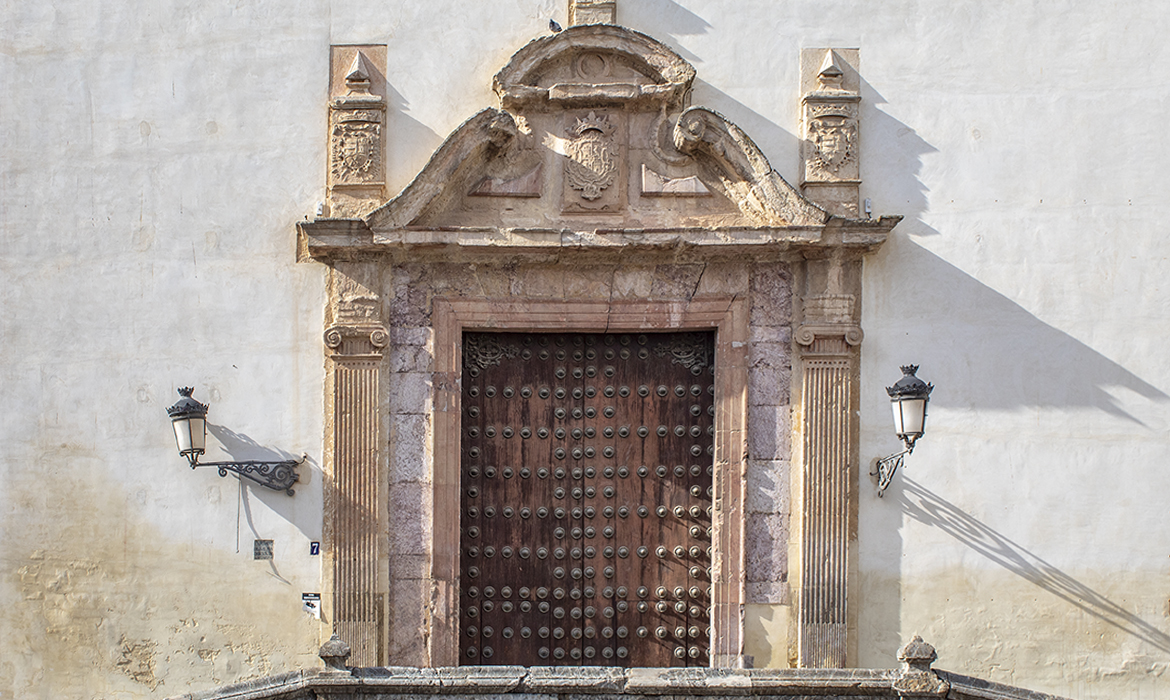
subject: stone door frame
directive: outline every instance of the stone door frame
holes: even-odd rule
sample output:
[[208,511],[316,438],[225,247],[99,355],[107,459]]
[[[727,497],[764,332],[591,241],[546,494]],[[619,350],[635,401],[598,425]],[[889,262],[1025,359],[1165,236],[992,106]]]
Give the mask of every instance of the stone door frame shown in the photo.
[[468,300],[436,297],[433,308],[434,354],[433,395],[433,457],[432,558],[433,606],[428,643],[431,666],[458,666],[459,537],[462,340],[463,331],[602,332],[674,331],[715,331],[715,452],[712,583],[711,666],[736,667],[742,666],[744,581],[743,542],[744,516],[744,474],[746,466],[748,304],[743,298],[701,297],[689,300],[569,301],[521,298]]

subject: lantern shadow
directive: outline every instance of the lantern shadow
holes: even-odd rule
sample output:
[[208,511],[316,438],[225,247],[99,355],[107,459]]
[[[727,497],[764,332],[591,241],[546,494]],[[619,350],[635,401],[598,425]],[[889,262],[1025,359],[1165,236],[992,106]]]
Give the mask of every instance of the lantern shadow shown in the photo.
[[[313,483],[321,483],[321,468],[311,457],[306,456],[296,468],[300,479],[293,487],[295,495],[291,497],[282,491],[267,488],[246,478],[237,476],[241,482],[249,487],[241,489],[242,507],[249,527],[257,539],[271,539],[260,534],[253,519],[251,509],[251,495],[255,494],[264,505],[294,526],[309,540],[321,541],[321,524],[319,514],[321,506],[321,494],[319,489],[307,487]],[[302,455],[263,446],[249,436],[226,427],[208,422],[207,428],[231,461],[271,461],[300,460]]]
[[1170,653],[1170,636],[1132,612],[1039,557],[912,479],[902,474],[903,487],[893,494],[905,514],[919,522],[941,530],[980,555],[1084,612],[1164,652]]

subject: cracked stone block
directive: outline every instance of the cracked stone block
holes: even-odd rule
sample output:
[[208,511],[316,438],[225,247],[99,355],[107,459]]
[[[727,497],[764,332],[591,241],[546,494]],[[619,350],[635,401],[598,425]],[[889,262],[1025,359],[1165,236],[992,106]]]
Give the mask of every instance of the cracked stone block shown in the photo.
[[776,514],[752,514],[747,516],[745,524],[745,573],[748,582],[781,581],[786,580],[789,537],[788,516]]
[[427,554],[432,539],[431,498],[432,491],[429,485],[416,482],[395,484],[391,486],[389,496],[389,522],[390,546],[392,551],[399,554]]
[[431,373],[398,373],[389,376],[390,411],[395,414],[428,414],[432,401],[432,394]]
[[[430,329],[426,327],[404,326],[396,325],[391,327],[389,331],[390,339],[391,346],[428,346],[430,339]],[[395,319],[396,324],[399,319]]]
[[759,264],[752,267],[751,288],[751,326],[788,326],[791,322],[791,272],[786,264]]

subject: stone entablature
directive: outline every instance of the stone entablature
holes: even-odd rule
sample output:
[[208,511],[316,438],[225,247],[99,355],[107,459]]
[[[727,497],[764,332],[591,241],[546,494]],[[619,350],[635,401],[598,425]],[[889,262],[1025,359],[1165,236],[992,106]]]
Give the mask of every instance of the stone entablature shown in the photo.
[[[360,385],[341,381],[355,365],[332,345],[348,334],[375,345],[373,331],[358,317],[326,334],[332,360],[328,402],[336,414],[326,445],[327,475],[360,474],[327,490],[327,553],[337,565],[323,604],[337,612],[331,624],[354,648],[356,664],[455,665],[456,655],[458,514],[459,348],[462,330],[717,330],[716,375],[724,377],[716,404],[712,666],[750,666],[744,650],[743,612],[748,604],[792,605],[791,665],[840,667],[848,664],[850,561],[856,530],[857,439],[856,410],[862,256],[877,249],[900,218],[856,219],[829,213],[785,182],[742,129],[709,109],[688,105],[695,70],[669,48],[645,35],[610,24],[590,24],[535,40],[519,51],[494,80],[502,107],[485,109],[456,129],[403,192],[359,218],[323,218],[298,224],[298,256],[331,266],[331,325],[357,312],[385,324],[387,346],[366,353]],[[744,503],[747,481],[791,481],[792,501]],[[350,538],[347,522],[380,529],[384,517],[390,540]],[[383,406],[378,420],[344,423],[355,410],[365,416]]]

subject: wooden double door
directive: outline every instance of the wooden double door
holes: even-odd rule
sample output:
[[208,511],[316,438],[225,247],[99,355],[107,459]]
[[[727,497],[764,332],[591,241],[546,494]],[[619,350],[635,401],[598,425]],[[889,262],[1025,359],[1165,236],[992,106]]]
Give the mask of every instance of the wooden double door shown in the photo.
[[460,602],[460,659],[462,664],[660,666],[708,666],[710,641],[714,388],[714,338],[713,333],[535,334],[467,332],[463,336]]

